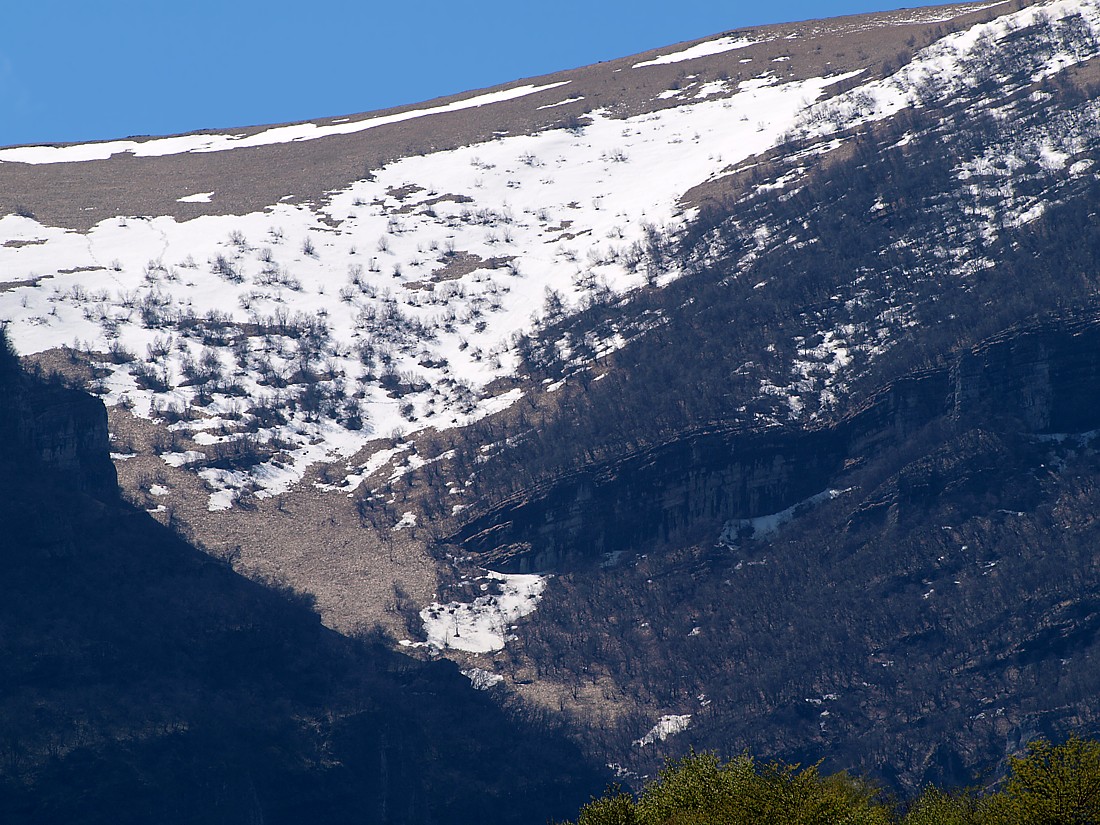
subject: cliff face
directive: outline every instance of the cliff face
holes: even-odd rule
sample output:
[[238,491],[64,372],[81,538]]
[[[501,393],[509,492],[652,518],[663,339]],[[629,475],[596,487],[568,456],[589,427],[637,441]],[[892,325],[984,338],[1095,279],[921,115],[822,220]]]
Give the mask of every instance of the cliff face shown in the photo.
[[0,447],[0,460],[15,466],[27,461],[38,461],[67,485],[99,498],[108,499],[117,497],[117,475],[109,455],[109,440],[106,411],[102,402],[82,392],[14,372],[0,376],[0,429],[6,434]]
[[693,528],[777,512],[826,488],[844,466],[896,445],[938,419],[952,418],[964,425],[1034,433],[1083,431],[1100,426],[1100,410],[1094,400],[1100,388],[1100,320],[1091,318],[1011,330],[956,355],[948,367],[913,373],[886,386],[861,407],[831,426],[744,431],[722,426],[691,432],[677,440],[563,477],[505,501],[467,523],[451,538],[495,566],[522,571],[556,569],[583,558],[684,536]]
[[819,491],[843,462],[843,445],[834,432],[777,429],[760,432],[745,432],[720,428],[698,431],[673,442],[577,473],[524,495],[515,497],[465,526],[454,538],[471,551],[484,554],[486,563],[520,571],[554,569],[572,561],[638,546],[646,541],[674,539],[701,522],[721,521],[734,513],[762,513],[782,508],[788,499],[799,500]]
[[1095,402],[1100,383],[1100,321],[1096,317],[1059,324],[1052,323],[1024,330],[1011,330],[985,342],[959,356],[953,368],[954,411],[959,418],[975,418],[1003,423],[1016,422],[1017,428],[1032,432],[1078,432],[1100,426],[1100,413]]

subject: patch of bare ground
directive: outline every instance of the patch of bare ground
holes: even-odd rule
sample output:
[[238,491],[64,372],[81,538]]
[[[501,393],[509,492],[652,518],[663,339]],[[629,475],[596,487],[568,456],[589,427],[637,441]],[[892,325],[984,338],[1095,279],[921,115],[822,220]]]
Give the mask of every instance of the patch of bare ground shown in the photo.
[[25,280],[0,283],[0,292],[12,291],[13,290],[24,287],[33,287],[38,285],[46,276]]
[[419,210],[425,213],[429,213],[435,205],[445,202],[452,202],[458,204],[471,203],[475,200],[471,197],[466,195],[447,193],[428,198],[424,200],[405,204],[392,212],[399,214],[406,214]]
[[1068,68],[1063,74],[1066,80],[1083,90],[1100,85],[1100,58],[1094,58]]
[[638,698],[624,692],[623,688],[605,675],[594,673],[578,674],[575,681],[566,683],[539,675],[533,666],[516,667],[506,678],[506,682],[526,703],[552,711],[563,713],[589,726],[601,727],[614,725],[639,709]]
[[[571,220],[562,220],[558,225],[546,227],[545,232],[547,234],[552,234],[565,232],[575,223]],[[547,242],[550,242],[558,239],[548,239]]]
[[442,265],[432,271],[428,280],[407,282],[405,288],[411,290],[431,290],[435,284],[453,280],[457,280],[479,269],[492,270],[506,267],[517,256],[496,256],[488,258],[483,258],[478,255],[464,251],[455,251],[445,253],[438,258]]
[[417,604],[429,604],[436,589],[436,569],[424,542],[406,532],[390,533],[361,524],[353,502],[345,495],[302,486],[278,497],[258,500],[225,511],[211,512],[206,508],[207,491],[199,485],[188,486],[176,511],[178,520],[214,554],[234,556],[236,569],[252,577],[286,582],[296,589],[313,594],[325,625],[352,634],[379,625],[400,638],[408,632],[397,608],[395,586]]
[[572,240],[582,236],[592,234],[592,229],[587,229],[577,233],[564,232],[556,237],[548,239],[546,243],[554,242],[558,242]]
[[506,267],[516,256],[496,256],[488,258],[482,258],[478,255],[463,251],[447,257],[443,266],[433,271],[430,278],[434,282],[458,279],[478,269],[496,269]]
[[[454,662],[462,669],[479,668],[504,678],[503,686],[520,698],[525,705],[564,715],[582,726],[602,728],[614,726],[639,710],[640,706],[638,697],[627,692],[609,676],[598,672],[594,664],[591,672],[577,673],[572,681],[564,682],[538,670],[521,656],[515,655],[508,648],[494,653],[478,654],[446,649],[442,655]],[[537,621],[537,611],[522,621]],[[522,624],[516,632],[522,636]]]
[[[326,468],[312,468],[306,479],[289,492],[266,500],[250,497],[226,511],[209,511],[209,489],[190,467],[170,466],[161,455],[191,451],[202,453],[210,448],[192,442],[163,423],[136,416],[120,406],[108,407],[108,423],[120,489],[127,498],[216,557],[230,562],[239,573],[263,581],[275,582],[312,595],[325,625],[350,635],[379,625],[398,639],[408,637],[408,606],[430,604],[438,589],[438,567],[428,551],[429,536],[419,529],[395,531],[387,521],[361,518],[354,498],[344,491],[319,489],[314,483]],[[89,386],[99,377],[92,360],[109,356],[54,349],[23,359],[44,373],[57,372],[78,385]]]
[[[22,357],[21,360],[25,367],[41,373],[56,373],[75,385],[86,386],[98,376],[91,363],[91,358],[88,353],[71,349],[67,347],[61,347]],[[102,358],[106,358],[106,354],[98,354]]]
[[57,270],[57,275],[64,275],[81,273],[86,272],[103,272],[107,271],[105,267],[90,265],[82,266]]
[[322,621],[331,628],[351,635],[379,625],[398,639],[409,635],[399,607],[404,599],[421,606],[432,601],[437,587],[436,566],[422,537],[409,531],[396,532],[362,523],[353,500],[347,494],[317,489],[307,483],[274,498],[247,500],[229,510],[211,512],[207,507],[209,491],[203,481],[188,469],[169,466],[158,453],[171,448],[203,450],[201,446],[179,442],[167,444],[171,437],[164,425],[136,417],[118,407],[109,409],[109,423],[116,456],[115,464],[124,495],[216,557],[230,562],[239,573],[258,580],[277,583],[314,596]]
[[410,183],[400,187],[392,187],[388,188],[386,194],[401,202],[405,201],[409,196],[424,190],[424,187]]

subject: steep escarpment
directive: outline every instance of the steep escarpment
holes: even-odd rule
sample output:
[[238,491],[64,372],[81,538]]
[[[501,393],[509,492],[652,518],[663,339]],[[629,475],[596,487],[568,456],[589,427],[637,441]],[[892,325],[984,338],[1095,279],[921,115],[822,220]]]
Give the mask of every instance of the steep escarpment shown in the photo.
[[1100,412],[1095,404],[1100,383],[1100,366],[1098,322],[1096,317],[1045,324],[1035,329],[1009,330],[959,355],[953,370],[955,414],[961,417],[998,420],[1017,420],[1022,429],[1037,433],[1078,432],[1094,428],[1100,423]]
[[819,491],[841,464],[844,448],[834,433],[828,431],[800,432],[778,428],[760,433],[731,431],[716,427],[611,463],[583,471],[509,501],[467,524],[453,539],[485,557],[485,564],[513,567],[521,571],[557,569],[580,560],[640,546],[648,542],[675,540],[701,522],[714,523],[737,513],[763,513],[782,508],[788,499],[797,500]]
[[[578,737],[640,774],[650,774],[664,757],[695,747],[733,756],[747,749],[763,756],[856,771],[909,794],[929,781],[958,786],[986,783],[1030,739],[1100,731],[1098,621],[1096,544],[1100,527],[1100,450],[1095,435],[1028,434],[945,415],[891,446],[871,451],[836,477],[837,496],[800,512],[777,530],[744,531],[716,547],[717,533],[686,537],[555,577],[500,673],[520,683],[533,672],[562,687],[560,700],[577,725]],[[690,716],[689,728],[661,742],[638,743],[660,718]],[[609,725],[604,705],[616,701],[621,714]]]
[[906,375],[880,390],[862,407],[830,425],[807,428],[777,426],[754,432],[742,427],[714,426],[605,464],[590,467],[512,498],[467,522],[452,538],[490,563],[523,570],[558,569],[585,558],[683,538],[698,528],[779,512],[827,488],[842,469],[864,462],[880,451],[899,448],[910,435],[946,416],[971,425],[1034,433],[1077,432],[1100,426],[1100,412],[1093,401],[1100,389],[1100,320],[1091,318],[1059,320],[1010,330],[954,356],[949,365]]
[[109,441],[106,410],[102,402],[88,394],[68,387],[58,380],[42,380],[23,373],[0,326],[0,411],[0,462],[16,464],[29,461],[39,463],[62,483],[102,498],[117,497],[117,477],[108,453]]

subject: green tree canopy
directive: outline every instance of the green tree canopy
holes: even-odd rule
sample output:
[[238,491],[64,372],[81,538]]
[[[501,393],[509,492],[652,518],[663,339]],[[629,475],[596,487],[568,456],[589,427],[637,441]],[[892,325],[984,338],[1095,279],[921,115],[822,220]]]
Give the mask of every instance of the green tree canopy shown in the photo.
[[694,753],[668,763],[637,798],[617,786],[582,809],[576,825],[827,825],[1079,825],[1100,825],[1100,742],[1073,737],[1059,746],[1043,740],[1030,743],[1025,756],[1009,758],[1008,775],[999,788],[986,793],[952,792],[929,786],[903,813],[872,786],[845,773],[822,775],[816,765],[805,768],[778,762],[762,764],[746,754],[724,763],[712,752]]

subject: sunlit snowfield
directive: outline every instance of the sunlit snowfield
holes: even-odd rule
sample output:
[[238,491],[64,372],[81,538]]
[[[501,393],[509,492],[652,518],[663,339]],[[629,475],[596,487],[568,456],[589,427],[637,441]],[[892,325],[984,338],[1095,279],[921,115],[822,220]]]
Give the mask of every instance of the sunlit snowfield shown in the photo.
[[[723,98],[723,84],[706,84],[683,106],[620,121],[596,111],[585,126],[513,137],[395,162],[315,205],[276,204],[250,215],[201,217],[181,223],[170,217],[109,219],[84,234],[45,226],[12,214],[0,220],[0,238],[18,243],[0,248],[0,264],[8,279],[29,284],[0,294],[0,315],[10,319],[13,338],[24,354],[66,345],[108,353],[107,403],[132,402],[135,414],[156,418],[165,408],[201,407],[199,418],[173,425],[194,433],[199,444],[234,438],[210,432],[249,415],[260,398],[284,410],[310,386],[326,397],[289,412],[286,423],[257,429],[260,440],[280,439],[293,461],[234,472],[205,469],[213,508],[230,507],[235,490],[258,483],[260,496],[288,489],[316,459],[353,455],[374,436],[459,425],[515,402],[519,391],[488,397],[483,388],[514,371],[513,336],[532,328],[546,312],[569,311],[640,286],[646,279],[644,248],[647,234],[684,220],[678,195],[729,165],[772,146],[836,77],[781,85],[770,72]],[[216,200],[217,191],[180,196]],[[400,384],[400,399],[386,390]]]

